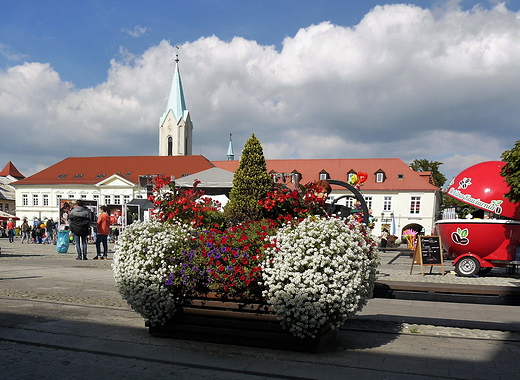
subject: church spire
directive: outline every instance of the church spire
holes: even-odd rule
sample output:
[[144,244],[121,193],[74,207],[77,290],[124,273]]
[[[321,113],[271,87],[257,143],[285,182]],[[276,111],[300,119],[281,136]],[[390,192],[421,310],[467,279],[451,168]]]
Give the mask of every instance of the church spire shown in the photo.
[[229,161],[233,161],[234,159],[234,155],[232,143],[232,134],[230,134],[230,139],[228,149],[227,156],[227,160]]
[[168,101],[166,111],[164,117],[165,117],[169,110],[172,110],[177,122],[184,116],[184,112],[187,111],[182,84],[179,68],[179,63],[178,52],[179,46],[176,46],[177,50],[176,60],[176,65],[173,78]]
[[160,118],[159,131],[159,156],[167,156],[192,155],[192,132],[193,126],[189,112],[186,107],[181,79],[179,69],[179,63],[178,52],[179,46],[175,46],[177,49],[177,55],[175,60],[176,64],[165,114]]

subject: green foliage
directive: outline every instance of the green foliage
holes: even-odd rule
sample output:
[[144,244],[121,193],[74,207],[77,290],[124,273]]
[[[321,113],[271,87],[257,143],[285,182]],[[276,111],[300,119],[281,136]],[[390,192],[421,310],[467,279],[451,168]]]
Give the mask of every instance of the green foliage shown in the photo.
[[439,170],[439,166],[444,163],[437,161],[429,161],[425,159],[415,159],[409,166],[415,171],[421,171],[419,172],[430,171],[432,175],[435,186],[440,188],[443,186],[447,179]]
[[502,168],[501,172],[501,176],[504,177],[506,182],[510,188],[509,192],[505,194],[505,198],[509,199],[512,202],[520,202],[520,139],[515,144],[514,148],[510,150],[507,150],[502,154],[501,159],[506,162],[506,165]]
[[258,202],[266,197],[267,193],[273,189],[273,181],[266,169],[266,163],[262,147],[258,139],[253,135],[246,143],[243,150],[239,165],[234,175],[233,183],[233,187],[230,193],[230,200],[225,207],[225,213],[231,222],[235,224],[249,221],[258,220],[261,214],[261,207]]

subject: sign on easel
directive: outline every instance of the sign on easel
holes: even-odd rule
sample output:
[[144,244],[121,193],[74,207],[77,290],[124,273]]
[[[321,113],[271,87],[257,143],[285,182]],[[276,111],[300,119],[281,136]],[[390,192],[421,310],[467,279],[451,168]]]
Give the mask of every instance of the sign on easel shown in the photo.
[[444,277],[444,272],[443,259],[441,239],[440,236],[419,236],[416,246],[415,250],[411,269],[409,274],[412,274],[414,264],[421,264],[421,272],[424,277],[424,271],[423,267],[430,265],[430,273],[432,273],[433,266],[438,266],[439,264],[442,268],[442,274]]

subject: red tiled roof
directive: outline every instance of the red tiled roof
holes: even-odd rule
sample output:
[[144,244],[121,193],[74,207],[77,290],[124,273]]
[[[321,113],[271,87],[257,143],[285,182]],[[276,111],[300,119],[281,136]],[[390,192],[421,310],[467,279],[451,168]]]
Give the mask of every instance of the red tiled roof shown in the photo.
[[10,160],[5,167],[4,167],[0,173],[0,176],[6,176],[10,175],[15,178],[20,179],[21,179],[26,177],[18,171],[18,170]]
[[[348,172],[352,170],[356,172],[366,172],[368,177],[362,188],[363,190],[378,191],[436,191],[441,190],[434,186],[430,181],[431,174],[418,172],[414,171],[399,158],[376,158],[374,159],[301,159],[279,160],[266,160],[267,168],[267,172],[289,173],[295,170],[302,174],[302,178],[300,182],[303,184],[319,180],[319,174],[323,169],[329,174],[329,178],[347,182],[348,176]],[[239,165],[239,161],[213,161],[214,165],[222,169],[234,172]],[[381,183],[377,183],[375,173],[381,170],[385,173],[385,180]]]
[[215,167],[210,161],[201,155],[193,156],[124,156],[102,157],[73,157],[67,158],[35,174],[17,182],[17,184],[95,184],[116,174],[135,183],[139,183],[139,175],[150,175],[163,174],[168,177],[172,176],[176,178],[206,170]]

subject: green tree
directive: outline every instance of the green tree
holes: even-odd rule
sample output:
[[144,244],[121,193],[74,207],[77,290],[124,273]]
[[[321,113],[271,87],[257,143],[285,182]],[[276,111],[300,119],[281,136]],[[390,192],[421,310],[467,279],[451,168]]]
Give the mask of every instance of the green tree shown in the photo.
[[233,187],[230,193],[230,200],[225,208],[226,215],[232,223],[240,223],[259,219],[262,209],[258,202],[267,196],[267,192],[272,190],[273,186],[273,181],[271,177],[267,172],[265,159],[262,147],[258,139],[253,135],[246,143],[243,150],[239,165],[234,175],[233,183]]
[[509,192],[505,194],[505,198],[509,199],[512,202],[520,202],[520,139],[515,144],[514,148],[510,150],[506,150],[501,156],[501,159],[506,162],[506,165],[502,168],[501,172],[501,176],[504,177],[506,182],[510,188]]
[[437,161],[429,161],[425,159],[415,159],[409,166],[415,171],[421,171],[419,172],[430,171],[432,174],[432,176],[435,186],[442,188],[447,179],[439,170],[439,166],[444,163]]

